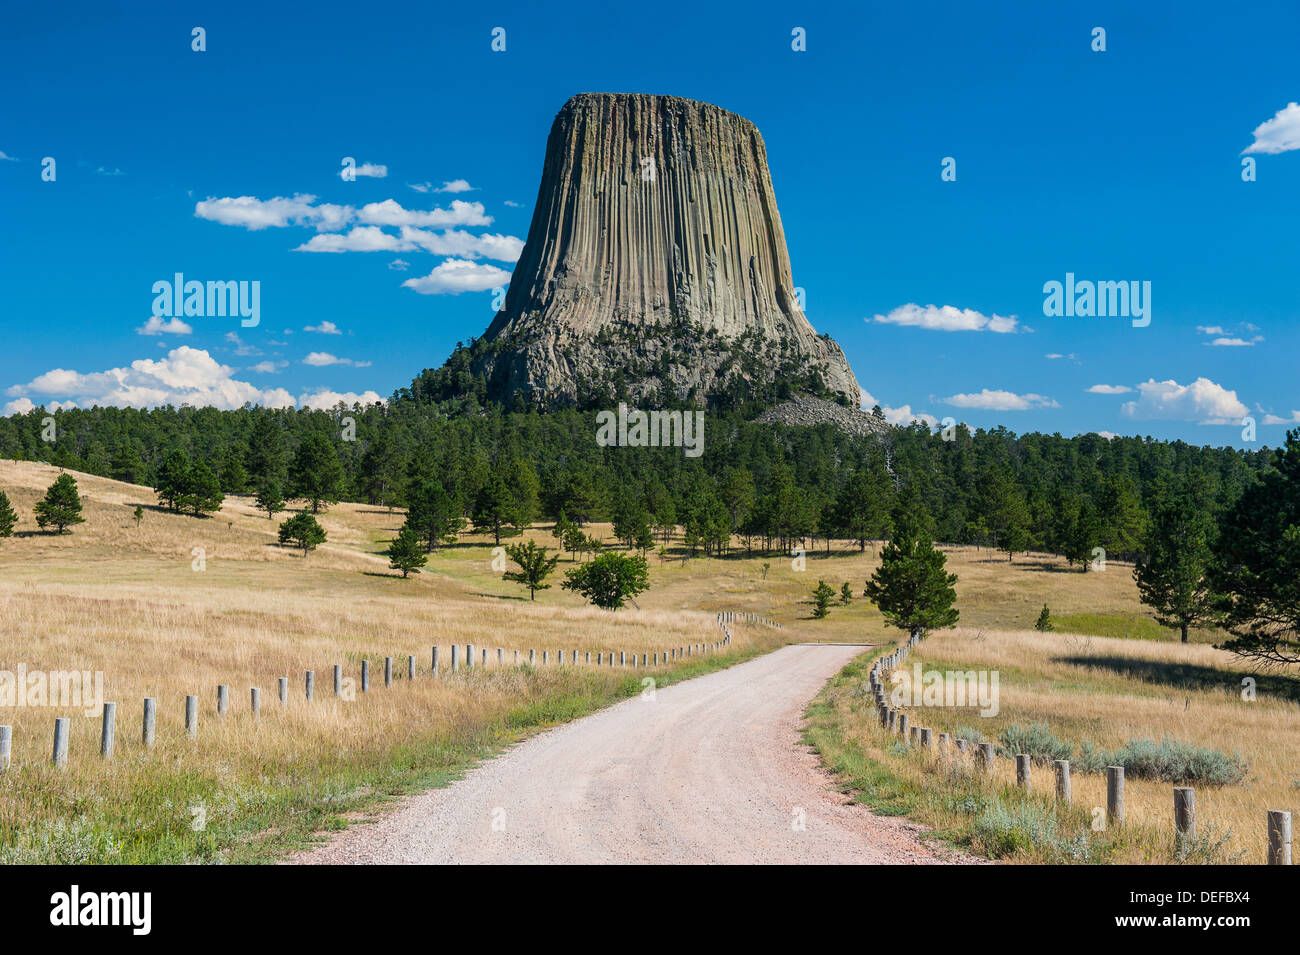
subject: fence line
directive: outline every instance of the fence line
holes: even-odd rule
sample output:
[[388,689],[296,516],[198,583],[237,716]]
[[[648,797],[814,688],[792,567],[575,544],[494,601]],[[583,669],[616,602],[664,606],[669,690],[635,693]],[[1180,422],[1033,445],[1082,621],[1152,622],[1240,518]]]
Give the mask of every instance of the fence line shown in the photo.
[[[939,733],[937,753],[930,741],[931,729],[910,725],[910,715],[892,706],[885,693],[884,676],[902,663],[922,638],[921,630],[914,630],[906,642],[889,653],[875,659],[868,675],[869,686],[874,699],[880,724],[887,735],[900,737],[905,744],[919,747],[947,764],[954,753],[948,749],[948,734]],[[1267,843],[1266,862],[1270,865],[1290,865],[1292,856],[1292,824],[1290,811],[1268,810],[1266,818]],[[1193,787],[1173,787],[1173,818],[1176,845],[1195,836],[1195,795]],[[1107,821],[1110,826],[1123,826],[1125,818],[1124,766],[1106,767],[1107,793]],[[1054,760],[1057,801],[1069,806],[1071,801],[1070,760]],[[993,776],[997,757],[993,742],[975,743],[974,752],[982,774],[989,779]],[[1027,754],[1013,754],[1017,787],[1026,794],[1032,791],[1031,757]],[[954,739],[955,760],[964,766],[970,743],[966,739]]]

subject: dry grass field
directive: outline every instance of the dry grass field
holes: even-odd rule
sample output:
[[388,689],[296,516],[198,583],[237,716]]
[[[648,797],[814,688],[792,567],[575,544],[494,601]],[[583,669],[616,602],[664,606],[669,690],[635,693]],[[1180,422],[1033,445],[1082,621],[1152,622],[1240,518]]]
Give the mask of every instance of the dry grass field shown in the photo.
[[[646,675],[672,682],[798,640],[891,644],[897,637],[860,592],[878,562],[876,550],[814,549],[798,571],[789,557],[736,554],[726,559],[650,558],[651,589],[617,614],[596,610],[557,586],[570,557],[535,602],[491,567],[492,541],[476,534],[432,554],[425,572],[403,581],[382,554],[404,515],[363,505],[338,504],[319,516],[330,541],[307,556],[277,546],[276,526],[246,498],[228,498],[220,514],[206,519],[172,515],[155,507],[151,490],[77,473],[87,521],[61,536],[37,532],[31,508],[59,472],[36,462],[0,462],[0,482],[20,516],[16,536],[0,542],[0,669],[102,671],[106,699],[118,702],[117,754],[111,762],[98,758],[99,718],[49,707],[0,708],[0,723],[13,725],[13,766],[0,779],[0,861],[266,862],[323,830],[365,817],[386,799],[442,783],[521,736],[635,693]],[[1184,647],[1144,613],[1126,565],[1084,575],[1049,556],[1006,556],[962,547],[946,548],[957,583],[961,628],[930,636],[915,658],[939,667],[1000,669],[1001,713],[994,719],[936,711],[922,722],[941,731],[972,725],[993,739],[1008,725],[1042,722],[1063,739],[1112,748],[1135,736],[1166,736],[1241,753],[1251,768],[1242,784],[1197,791],[1200,821],[1233,833],[1220,854],[1260,857],[1264,808],[1300,808],[1300,714],[1295,677],[1262,678],[1257,702],[1241,702],[1238,665],[1202,632]],[[867,803],[927,820],[952,839],[971,844],[972,814],[950,804],[960,789],[882,737],[851,668],[813,705],[811,738]],[[737,624],[727,651],[643,670],[540,665],[541,651],[653,653],[721,638],[713,614],[724,609],[770,614],[786,629]],[[1162,861],[1169,858],[1170,785],[1131,781],[1128,834],[1089,861]],[[440,645],[444,670],[451,643],[490,648],[491,666],[432,679],[429,648]],[[818,580],[852,586],[854,599],[822,621],[811,621],[807,599]],[[333,699],[330,672],[335,663],[357,680],[362,658],[371,661],[372,690],[350,701]],[[49,765],[54,717],[70,717],[70,756],[66,769]],[[1044,602],[1072,631],[1128,637],[1039,634],[1029,629]],[[150,751],[139,741],[142,698],[158,699],[158,739]],[[188,693],[200,698],[200,732],[193,742],[183,732],[183,700]],[[1076,775],[1076,806],[1097,805],[1101,777]],[[219,721],[215,711],[216,685],[230,685],[231,713]],[[1010,857],[1062,861],[1055,849],[1028,848]],[[515,651],[537,650],[539,667],[513,667]],[[384,690],[381,661],[393,656],[399,679]],[[303,701],[303,673],[316,672],[316,701]],[[262,690],[262,718],[249,715],[249,687]],[[289,677],[289,705],[276,700],[276,677]],[[404,678],[407,654],[416,656],[416,680]],[[528,533],[554,547],[548,525]],[[130,516],[137,502],[146,507],[139,527]],[[506,667],[495,666],[497,647],[505,649]]]

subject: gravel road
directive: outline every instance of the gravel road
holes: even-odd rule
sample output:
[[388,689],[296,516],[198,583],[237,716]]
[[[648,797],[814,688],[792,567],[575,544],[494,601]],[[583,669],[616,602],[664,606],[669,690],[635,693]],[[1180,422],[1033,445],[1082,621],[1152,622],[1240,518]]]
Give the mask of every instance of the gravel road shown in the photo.
[[288,861],[299,864],[484,863],[549,864],[669,863],[926,863],[972,861],[932,850],[917,839],[918,827],[900,819],[879,817],[830,788],[830,780],[799,735],[804,707],[828,679],[863,648],[833,645],[792,645],[745,663],[656,691],[653,699],[635,698],[533,737],[486,762],[452,785],[406,799],[376,822],[358,824]]

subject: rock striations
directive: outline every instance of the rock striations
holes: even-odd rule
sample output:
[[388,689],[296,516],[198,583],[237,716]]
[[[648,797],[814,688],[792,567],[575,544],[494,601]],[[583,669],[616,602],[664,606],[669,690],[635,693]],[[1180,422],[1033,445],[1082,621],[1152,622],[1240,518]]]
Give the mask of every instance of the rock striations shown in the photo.
[[486,383],[487,394],[502,401],[518,395],[533,402],[588,405],[618,396],[644,402],[772,402],[806,392],[857,408],[861,390],[838,344],[816,333],[798,305],[762,137],[752,122],[713,105],[670,96],[587,92],[573,97],[560,109],[549,135],[538,197],[526,243],[501,310],[468,357],[470,374]]

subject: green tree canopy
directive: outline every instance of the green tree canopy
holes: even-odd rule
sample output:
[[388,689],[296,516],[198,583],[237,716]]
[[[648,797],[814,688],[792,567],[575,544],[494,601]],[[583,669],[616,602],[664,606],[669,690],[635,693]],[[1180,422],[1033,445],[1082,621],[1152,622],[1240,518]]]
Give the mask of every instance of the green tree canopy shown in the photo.
[[304,555],[326,541],[326,532],[312,515],[303,511],[284,521],[279,527],[279,539],[281,544],[290,543],[303,549]]
[[539,546],[531,539],[525,542],[507,545],[506,552],[510,559],[520,566],[520,571],[510,571],[503,574],[503,579],[518,583],[530,589],[530,599],[535,600],[535,592],[540,589],[549,589],[551,585],[544,581],[553,572],[559,560],[559,555],[548,556],[548,548]]
[[66,527],[85,522],[81,516],[82,504],[78,491],[76,480],[69,474],[65,473],[60,475],[47,490],[45,497],[35,505],[34,509],[37,522],[42,529],[52,525],[60,535]]
[[591,603],[601,608],[615,610],[624,606],[626,601],[649,588],[647,561],[642,557],[625,555],[611,552],[602,554],[591,561],[566,572],[562,588],[580,593]]
[[958,576],[945,572],[946,558],[927,538],[920,535],[916,524],[901,512],[894,535],[881,552],[881,564],[866,585],[864,595],[875,603],[889,624],[909,632],[950,627],[956,624],[960,613],[955,607],[956,595],[954,587]]

